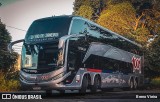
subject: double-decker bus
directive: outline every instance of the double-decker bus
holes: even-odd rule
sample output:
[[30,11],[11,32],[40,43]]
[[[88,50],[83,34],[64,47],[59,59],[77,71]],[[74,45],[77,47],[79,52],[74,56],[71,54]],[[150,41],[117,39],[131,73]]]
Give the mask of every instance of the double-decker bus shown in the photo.
[[28,30],[26,34],[25,39],[19,40],[15,42],[10,43],[8,47],[11,52],[12,48],[12,45],[16,43],[23,42],[22,50],[21,55],[21,62],[20,77],[21,87],[29,89],[38,90],[46,90],[47,92],[51,92],[51,90],[57,90],[61,92],[65,92],[65,90],[79,90],[80,93],[86,93],[86,90],[91,90],[91,92],[95,92],[99,89],[108,88],[125,88],[136,89],[143,84],[143,64],[144,60],[142,51],[140,45],[116,33],[104,28],[97,24],[84,18],[77,16],[53,16],[55,17],[50,17],[36,20],[32,23]]

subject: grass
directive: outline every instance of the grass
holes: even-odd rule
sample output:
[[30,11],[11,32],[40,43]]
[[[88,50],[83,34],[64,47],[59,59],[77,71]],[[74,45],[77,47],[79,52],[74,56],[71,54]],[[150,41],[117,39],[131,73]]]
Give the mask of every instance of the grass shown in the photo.
[[153,87],[158,88],[160,88],[160,77],[155,77],[157,78],[153,78],[151,81],[151,85],[153,85]]
[[10,73],[5,73],[1,71],[0,72],[0,92],[4,92],[17,91],[19,90],[20,86],[18,78],[18,72]]

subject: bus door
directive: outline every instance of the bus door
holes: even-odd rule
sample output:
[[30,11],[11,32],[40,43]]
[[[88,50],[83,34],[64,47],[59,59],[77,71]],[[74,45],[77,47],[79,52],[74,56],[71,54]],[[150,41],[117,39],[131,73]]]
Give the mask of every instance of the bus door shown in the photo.
[[78,50],[78,46],[80,45],[78,39],[80,38],[70,38],[69,40],[68,47],[67,62],[67,71],[70,72],[71,72],[71,74],[68,78],[68,80],[72,81],[75,76],[77,72],[79,67],[80,67],[80,63],[81,61],[80,60],[81,54]]

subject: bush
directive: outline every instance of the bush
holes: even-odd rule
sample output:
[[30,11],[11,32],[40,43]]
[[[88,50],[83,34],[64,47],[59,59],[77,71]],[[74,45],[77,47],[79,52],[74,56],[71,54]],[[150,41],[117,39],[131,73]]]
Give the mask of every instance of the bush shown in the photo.
[[160,77],[155,77],[157,78],[153,78],[151,81],[151,84],[153,87],[160,88]]
[[[6,92],[11,91],[18,91],[20,87],[20,86],[18,78],[12,77],[11,76],[8,80],[7,76],[8,78],[10,75],[11,74],[7,74],[1,71],[0,72],[0,84],[1,82],[0,88],[0,92],[4,92],[8,91]],[[13,72],[16,73],[18,72]]]

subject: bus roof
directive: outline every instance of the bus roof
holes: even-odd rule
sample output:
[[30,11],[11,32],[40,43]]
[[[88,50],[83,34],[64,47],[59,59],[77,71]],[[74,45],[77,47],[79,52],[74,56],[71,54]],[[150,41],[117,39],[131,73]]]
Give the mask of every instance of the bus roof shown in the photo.
[[70,19],[74,18],[81,19],[90,23],[91,23],[100,28],[113,34],[131,43],[140,47],[143,47],[141,45],[135,42],[130,40],[127,38],[120,35],[119,34],[112,31],[97,24],[92,21],[89,20],[80,16],[68,15],[62,15],[60,16],[55,16],[43,18],[35,20],[35,21],[48,20],[46,19],[50,20],[48,19],[59,18],[70,18]]
[[43,18],[41,18],[34,21],[39,21],[48,20],[56,18],[68,18],[77,17],[79,16],[74,16],[70,15],[72,16],[67,15],[64,15],[60,16],[54,16]]

